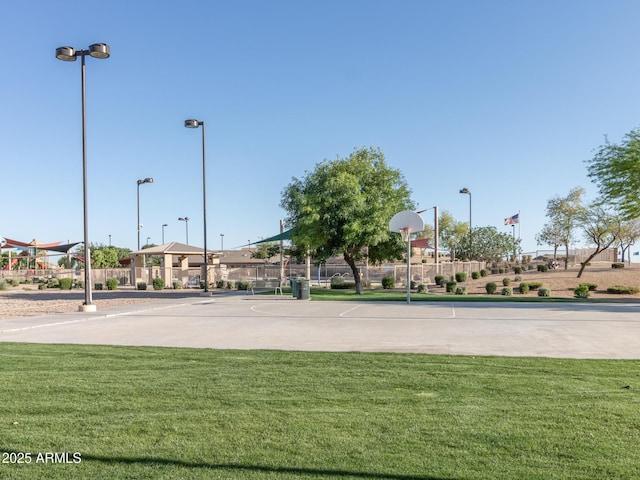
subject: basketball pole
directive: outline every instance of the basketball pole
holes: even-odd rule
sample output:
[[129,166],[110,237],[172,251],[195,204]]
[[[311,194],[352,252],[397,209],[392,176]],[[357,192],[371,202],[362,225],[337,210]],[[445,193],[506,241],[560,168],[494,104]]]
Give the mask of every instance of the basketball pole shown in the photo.
[[411,249],[410,232],[409,230],[407,237],[407,293],[407,303],[410,304],[411,286],[410,280],[411,278]]

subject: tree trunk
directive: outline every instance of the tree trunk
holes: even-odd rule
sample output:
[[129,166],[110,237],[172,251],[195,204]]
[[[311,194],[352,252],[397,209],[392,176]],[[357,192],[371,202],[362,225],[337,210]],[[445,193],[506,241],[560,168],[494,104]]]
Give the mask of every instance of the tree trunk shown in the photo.
[[597,255],[602,251],[605,249],[601,249],[597,248],[596,249],[593,254],[590,255],[585,261],[581,263],[581,266],[579,271],[576,278],[580,278],[587,264]]
[[345,254],[343,258],[351,268],[355,283],[356,294],[362,294],[362,284],[360,276],[360,272],[355,262],[354,258]]
[[565,258],[565,270],[569,269],[568,268],[568,264],[569,250],[569,246],[567,243],[565,246],[566,253]]

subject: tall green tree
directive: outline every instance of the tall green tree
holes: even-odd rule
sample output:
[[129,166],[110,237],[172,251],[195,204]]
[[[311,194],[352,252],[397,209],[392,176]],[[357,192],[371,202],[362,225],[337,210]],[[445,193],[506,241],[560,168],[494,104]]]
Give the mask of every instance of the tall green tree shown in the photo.
[[640,165],[640,129],[637,128],[626,134],[620,144],[612,144],[605,136],[605,143],[598,148],[594,157],[588,161],[588,175],[598,187],[602,205],[616,205],[617,211],[621,213],[623,219],[627,220],[640,217]]
[[293,178],[291,182],[282,192],[281,205],[287,214],[286,221],[292,229],[291,239],[296,246],[309,252],[319,261],[341,254],[353,273],[356,285],[356,293],[363,292],[357,264],[367,257],[372,264],[401,258],[406,247],[399,234],[389,231],[389,221],[397,212],[415,208],[410,198],[410,191],[401,172],[388,166],[381,150],[369,147],[356,149],[347,157],[318,163],[313,172],[306,172],[302,179]]
[[568,267],[569,249],[571,244],[575,238],[575,232],[580,222],[580,216],[584,213],[585,209],[582,201],[585,191],[583,187],[574,187],[565,198],[557,196],[548,201],[546,215],[550,220],[549,225],[558,232],[560,243],[565,246],[566,255],[565,258],[565,271]]
[[520,250],[520,239],[516,239],[511,234],[498,231],[494,226],[487,226],[473,228],[473,240],[471,244],[468,235],[463,237],[458,250],[458,258],[465,260],[476,260],[488,262],[498,262],[516,253]]
[[464,242],[464,239],[469,237],[469,222],[457,221],[447,210],[442,211],[438,220],[439,232],[439,239],[443,249],[448,250],[452,261],[456,259],[460,255],[460,251]]

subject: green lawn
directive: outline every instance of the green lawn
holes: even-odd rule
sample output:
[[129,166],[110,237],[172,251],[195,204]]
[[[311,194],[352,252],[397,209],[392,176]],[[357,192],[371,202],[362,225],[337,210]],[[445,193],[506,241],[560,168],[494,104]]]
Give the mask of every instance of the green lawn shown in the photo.
[[[191,349],[0,344],[1,379],[0,402],[0,452],[31,453],[31,464],[0,464],[1,479],[358,479],[640,479],[640,361],[596,361],[523,358],[441,356],[406,354],[316,353],[268,351],[230,351]],[[57,464],[37,462],[37,453],[80,453],[81,463]]]
[[[450,302],[489,302],[528,303],[535,302],[546,303],[567,302],[598,303],[600,300],[588,299],[544,297],[530,296],[504,296],[500,294],[488,295],[456,295],[452,293],[431,293],[421,294],[411,291],[410,302],[437,302],[441,301]],[[312,300],[351,301],[396,301],[407,302],[407,290],[401,291],[397,290],[369,289],[363,290],[362,294],[356,294],[354,290],[348,289],[310,288],[310,296]],[[291,288],[282,290],[284,295],[291,295]],[[273,295],[273,291],[266,291],[265,295]],[[616,300],[606,300],[611,303]]]

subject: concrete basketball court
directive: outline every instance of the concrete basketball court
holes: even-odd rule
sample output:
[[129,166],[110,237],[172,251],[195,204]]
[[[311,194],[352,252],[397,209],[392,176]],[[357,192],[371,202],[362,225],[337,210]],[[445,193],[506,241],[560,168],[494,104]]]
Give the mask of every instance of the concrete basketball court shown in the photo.
[[131,346],[160,346],[229,349],[268,349],[312,351],[412,352],[416,353],[515,356],[536,356],[561,358],[640,359],[640,304],[515,303],[419,302],[408,303],[386,302],[334,302],[297,300],[287,296],[235,295],[173,299],[144,304],[107,309],[91,313],[77,312],[0,321],[0,342],[13,342],[126,345]]

